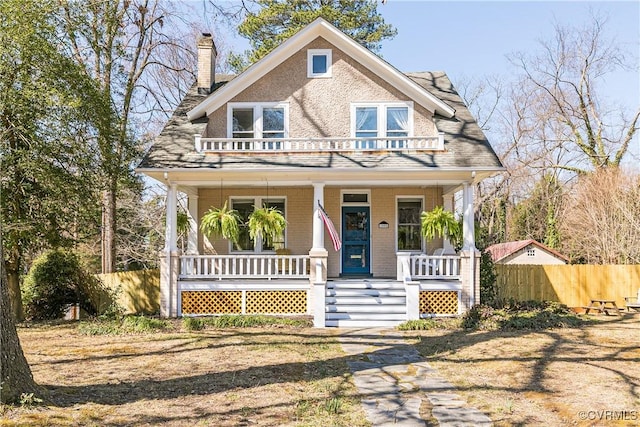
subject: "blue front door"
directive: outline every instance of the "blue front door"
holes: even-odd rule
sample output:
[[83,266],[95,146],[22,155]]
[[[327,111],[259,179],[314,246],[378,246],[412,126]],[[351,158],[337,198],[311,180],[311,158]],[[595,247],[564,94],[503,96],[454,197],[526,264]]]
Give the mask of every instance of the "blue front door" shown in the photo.
[[343,241],[342,256],[342,272],[344,275],[357,274],[370,274],[370,238],[369,207],[342,207],[342,237]]

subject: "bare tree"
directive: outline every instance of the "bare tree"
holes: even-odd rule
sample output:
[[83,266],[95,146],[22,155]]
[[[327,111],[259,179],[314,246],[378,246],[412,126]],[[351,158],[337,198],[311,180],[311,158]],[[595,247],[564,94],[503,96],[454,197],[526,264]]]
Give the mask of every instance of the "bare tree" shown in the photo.
[[541,50],[532,54],[519,53],[513,56],[512,61],[523,73],[516,85],[513,100],[516,120],[513,124],[518,131],[518,156],[525,158],[530,165],[541,168],[556,168],[575,173],[580,173],[619,165],[628,153],[630,144],[638,129],[640,106],[630,117],[619,107],[609,106],[599,92],[600,84],[614,71],[628,67],[625,53],[615,40],[607,38],[605,31],[606,19],[596,16],[583,28],[566,27],[556,23],[553,40],[541,42]]
[[168,114],[192,83],[195,59],[191,48],[194,44],[179,31],[184,26],[174,4],[157,0],[106,0],[97,2],[63,1],[64,28],[73,57],[99,85],[104,97],[110,101],[113,110],[108,115],[103,112],[96,119],[96,159],[100,180],[99,184],[102,194],[102,272],[114,272],[116,265],[117,204],[119,191],[131,175],[134,161],[138,158],[142,147],[140,137],[146,134],[143,123],[153,122],[154,114]]
[[562,215],[561,229],[564,236],[563,249],[575,259],[584,262],[596,264],[640,264],[640,174],[615,168],[608,168],[581,177],[569,197],[566,211]]

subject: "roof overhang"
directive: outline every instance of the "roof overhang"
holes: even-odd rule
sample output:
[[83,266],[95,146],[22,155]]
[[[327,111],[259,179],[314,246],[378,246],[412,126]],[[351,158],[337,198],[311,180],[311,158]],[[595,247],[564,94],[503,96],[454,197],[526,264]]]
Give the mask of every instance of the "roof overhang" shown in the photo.
[[456,110],[419,85],[382,59],[358,43],[321,17],[317,19],[284,42],[259,61],[252,65],[245,71],[210,95],[201,103],[187,113],[188,118],[192,121],[210,114],[224,105],[252,84],[256,82],[276,67],[316,38],[321,37],[334,45],[356,60],[365,67],[411,99],[431,112],[450,118],[454,116]]

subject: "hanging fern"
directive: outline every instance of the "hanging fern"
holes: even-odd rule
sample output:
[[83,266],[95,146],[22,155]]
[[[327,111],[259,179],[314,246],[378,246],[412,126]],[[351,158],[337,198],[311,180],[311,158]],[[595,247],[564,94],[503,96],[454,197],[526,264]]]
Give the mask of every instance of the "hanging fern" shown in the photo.
[[261,237],[268,246],[272,246],[273,242],[277,237],[282,235],[287,225],[287,223],[281,211],[274,207],[266,207],[265,207],[254,210],[249,217],[248,226],[250,236],[254,241]]
[[431,212],[424,211],[421,215],[421,230],[423,235],[426,239],[431,240],[437,237],[443,237],[449,240],[456,246],[462,241],[462,229],[460,224],[456,219],[453,212],[445,211],[442,206],[436,206]]
[[241,219],[237,210],[229,209],[227,201],[225,201],[223,208],[211,208],[202,216],[200,227],[202,232],[208,236],[221,237],[235,243],[238,241],[240,232],[239,225]]

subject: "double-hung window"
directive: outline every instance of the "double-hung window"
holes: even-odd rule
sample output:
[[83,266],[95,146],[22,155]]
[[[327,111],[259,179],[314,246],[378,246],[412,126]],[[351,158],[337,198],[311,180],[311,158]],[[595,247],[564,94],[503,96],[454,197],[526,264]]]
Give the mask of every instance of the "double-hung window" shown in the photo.
[[400,251],[422,251],[422,246],[421,223],[420,218],[422,210],[422,198],[397,198],[397,249]]
[[359,149],[389,149],[406,147],[406,137],[411,136],[413,129],[412,117],[413,111],[412,102],[404,103],[360,103],[352,104],[351,112],[352,122],[352,135],[357,138],[355,146]]
[[[234,145],[240,149],[281,149],[283,144],[282,140],[288,136],[288,104],[284,103],[230,103],[228,106],[228,137],[241,140]],[[254,139],[273,139],[273,141],[250,141]]]
[[240,217],[239,232],[239,237],[237,242],[233,243],[232,251],[237,252],[241,251],[248,252],[265,252],[274,251],[285,247],[285,235],[276,236],[271,244],[267,244],[267,242],[262,240],[256,241],[251,238],[248,226],[249,217],[256,207],[264,207],[277,208],[286,218],[285,207],[285,199],[276,197],[265,198],[261,197],[240,197],[231,199],[231,208],[237,210]]

